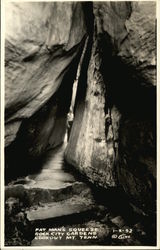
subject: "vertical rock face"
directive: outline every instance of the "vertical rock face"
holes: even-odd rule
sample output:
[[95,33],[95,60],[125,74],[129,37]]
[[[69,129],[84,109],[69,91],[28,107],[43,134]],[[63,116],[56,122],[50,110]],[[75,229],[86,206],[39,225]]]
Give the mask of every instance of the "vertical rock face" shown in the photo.
[[[156,94],[155,90],[156,78],[155,32],[155,2],[102,2],[104,3],[93,2],[93,10],[95,26],[95,31],[89,65],[86,69],[87,78],[79,79],[79,86],[77,92],[77,101],[75,109],[75,117],[68,146],[66,152],[66,160],[71,164],[75,166],[93,182],[101,186],[106,187],[118,185],[122,186],[132,203],[147,212],[153,209],[155,197],[155,174],[156,170],[155,163],[155,106]],[[82,63],[82,75],[85,75]]]
[[[95,12],[98,30],[99,34],[102,36],[103,52],[103,75],[105,80],[108,84],[109,105],[117,107],[121,115],[119,122],[120,126],[116,128],[118,135],[118,144],[119,150],[117,169],[117,175],[119,183],[124,189],[131,201],[146,212],[155,209],[156,167],[155,163],[156,153],[155,147],[156,143],[155,134],[156,90],[155,92],[156,77],[155,20],[155,2],[147,3],[133,2],[131,3],[109,3],[103,5],[95,4]],[[109,25],[114,16],[113,25]],[[117,117],[113,111],[113,117]],[[112,52],[109,52],[109,45]]]
[[[66,128],[66,118],[69,108],[72,91],[72,87],[84,42],[87,35],[85,21],[81,3],[71,2],[65,3],[63,2],[59,3],[55,2],[49,3],[10,3],[6,4],[5,65],[5,108],[6,134],[7,158],[7,166],[13,163],[13,159],[17,159],[14,166],[20,165],[22,167],[26,157],[35,159],[43,154],[47,148],[54,147],[62,142]],[[18,164],[19,158],[22,158]]]
[[[104,83],[102,75],[100,71],[101,60],[98,48],[96,39],[96,35],[94,33],[94,39],[92,48],[91,52],[91,56],[88,67],[87,72],[84,72],[84,64],[82,67],[78,90],[79,92],[77,98],[77,103],[75,115],[75,120],[72,129],[70,137],[69,144],[66,150],[66,160],[71,164],[77,167],[82,173],[86,174],[89,179],[93,182],[97,183],[105,187],[115,185],[114,166],[115,153],[114,148],[114,139],[112,126],[110,122],[111,118],[110,115],[110,111],[106,109],[105,99],[106,95],[106,87]],[[84,86],[83,81],[87,81],[86,92],[82,99],[81,95],[83,91]],[[87,75],[86,80],[84,77],[85,73]]]

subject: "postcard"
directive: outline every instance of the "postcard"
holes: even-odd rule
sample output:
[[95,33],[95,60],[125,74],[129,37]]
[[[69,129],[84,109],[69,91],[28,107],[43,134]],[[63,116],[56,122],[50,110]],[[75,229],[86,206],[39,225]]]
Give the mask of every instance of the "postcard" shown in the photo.
[[38,1],[2,0],[1,5],[1,111],[1,249],[110,249],[160,249],[159,235],[158,150],[158,131],[157,127],[158,115],[158,48],[157,33],[158,1]]

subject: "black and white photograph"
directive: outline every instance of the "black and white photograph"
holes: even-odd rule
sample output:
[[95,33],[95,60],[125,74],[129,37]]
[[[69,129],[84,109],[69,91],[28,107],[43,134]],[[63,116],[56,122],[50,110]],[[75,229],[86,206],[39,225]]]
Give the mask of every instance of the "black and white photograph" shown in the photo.
[[127,249],[137,247],[145,249],[160,249],[158,238],[158,217],[157,172],[157,45],[157,1],[16,1],[3,0],[1,5],[3,14],[1,48],[2,55],[1,108],[1,197],[2,249],[11,249],[8,247],[22,247],[20,249],[33,249],[41,247],[55,249],[59,246],[64,247],[75,247],[104,249]]

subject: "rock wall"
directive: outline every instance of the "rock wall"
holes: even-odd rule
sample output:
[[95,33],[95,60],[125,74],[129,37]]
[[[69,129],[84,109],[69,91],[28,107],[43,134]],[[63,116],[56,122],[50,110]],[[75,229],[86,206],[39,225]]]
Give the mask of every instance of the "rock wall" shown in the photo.
[[153,2],[93,2],[94,28],[94,36],[89,64],[86,68],[86,80],[84,77],[84,70],[82,66],[82,77],[80,77],[75,110],[75,117],[68,146],[66,150],[66,159],[69,163],[77,168],[93,182],[105,188],[110,187],[121,186],[128,196],[131,202],[145,213],[155,210],[155,199],[156,171],[155,158],[156,154],[155,149],[156,142],[155,135],[156,90],[155,89],[156,80],[155,29],[155,3]]
[[27,172],[30,168],[36,168],[34,160],[42,156],[45,151],[51,147],[54,147],[62,143],[66,129],[66,119],[70,104],[73,83],[76,76],[76,72],[87,34],[87,30],[81,3],[71,2],[65,3],[63,2],[59,3],[55,2],[49,3],[10,3],[6,4],[5,65],[5,123],[6,163],[6,174],[11,176],[15,173]]

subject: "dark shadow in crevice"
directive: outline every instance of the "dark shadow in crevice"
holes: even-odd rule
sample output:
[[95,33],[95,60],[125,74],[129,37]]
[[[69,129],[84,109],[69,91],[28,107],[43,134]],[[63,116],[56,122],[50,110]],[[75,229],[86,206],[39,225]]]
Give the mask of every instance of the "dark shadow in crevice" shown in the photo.
[[101,67],[101,72],[102,72],[107,91],[106,92],[106,104],[110,109],[114,105],[116,105],[120,112],[125,116],[130,116],[137,119],[140,118],[141,119],[151,120],[155,123],[156,111],[156,88],[150,83],[146,81],[134,67],[123,62],[121,58],[115,54],[116,52],[116,48],[114,48],[111,42],[111,38],[106,34],[99,36],[98,41],[99,46],[101,49],[102,62]]

